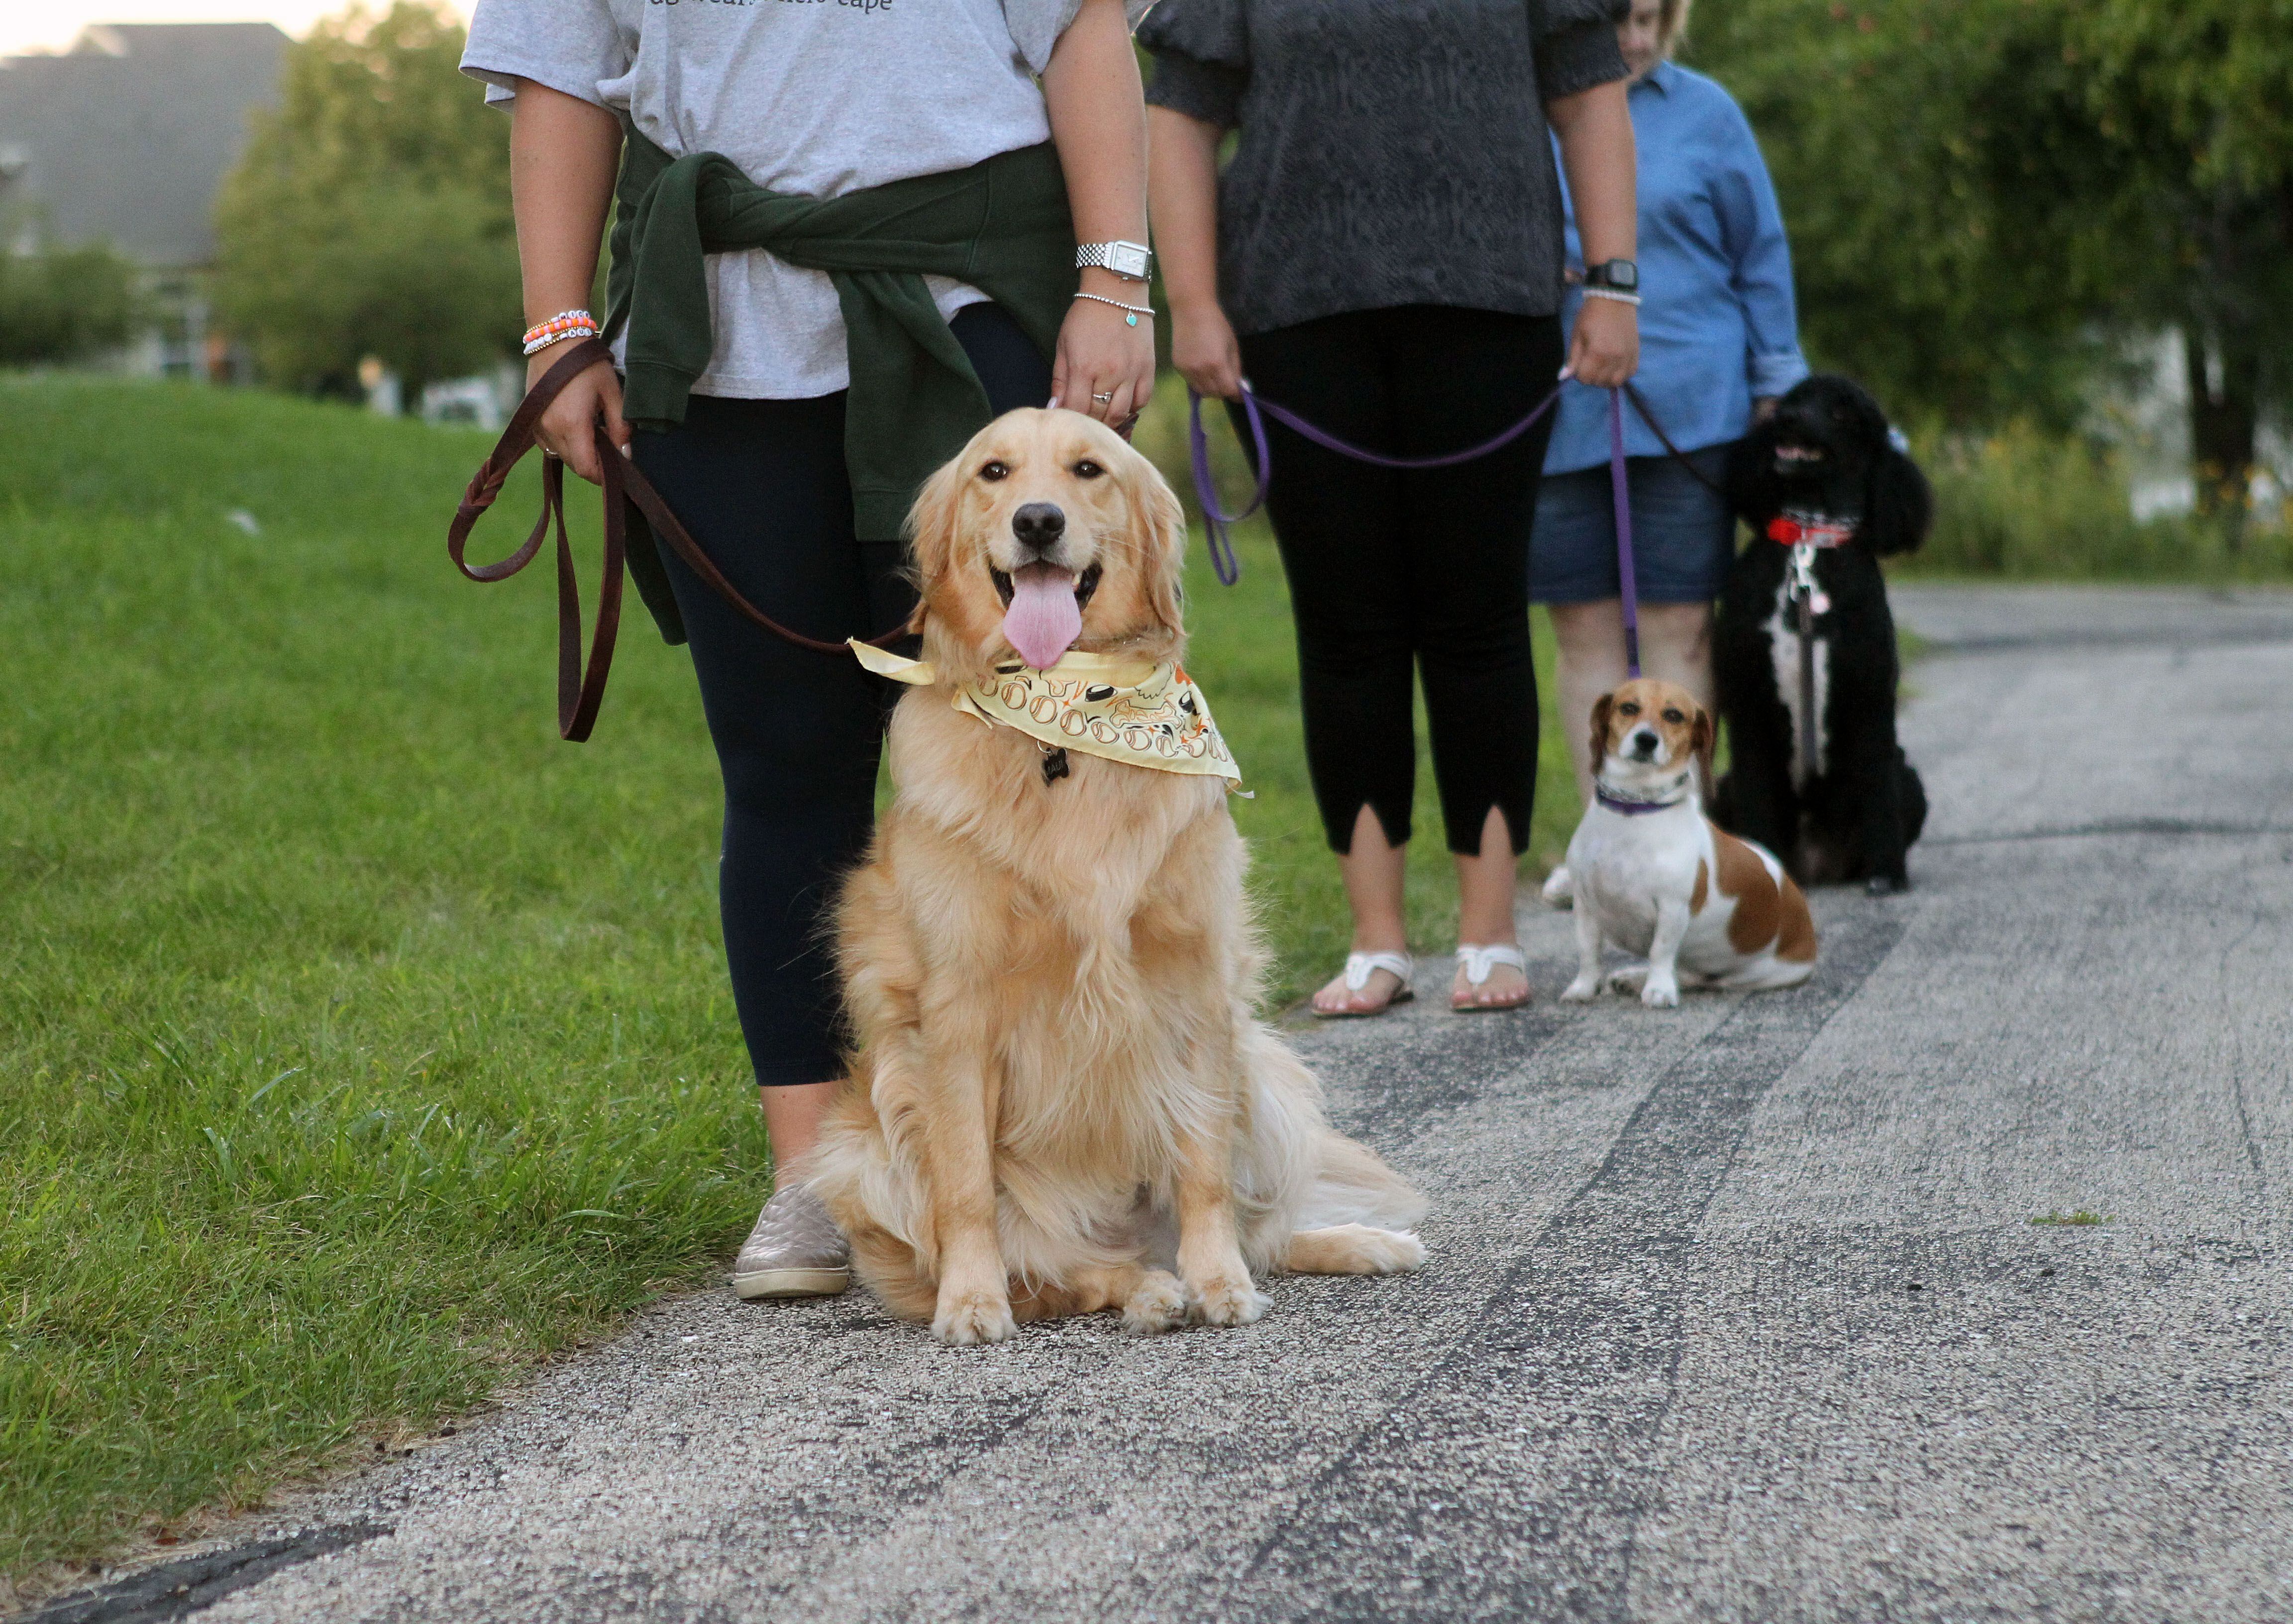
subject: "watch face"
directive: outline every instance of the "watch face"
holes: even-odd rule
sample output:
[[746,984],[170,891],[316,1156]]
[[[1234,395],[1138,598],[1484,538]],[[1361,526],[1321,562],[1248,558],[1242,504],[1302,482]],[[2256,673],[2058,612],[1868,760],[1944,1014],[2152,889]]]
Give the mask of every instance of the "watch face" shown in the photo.
[[1108,246],[1106,256],[1107,268],[1118,275],[1141,279],[1147,277],[1150,254],[1145,247],[1134,244],[1119,242]]
[[1631,291],[1636,289],[1638,283],[1637,266],[1633,261],[1613,260],[1601,266],[1603,284],[1620,291]]

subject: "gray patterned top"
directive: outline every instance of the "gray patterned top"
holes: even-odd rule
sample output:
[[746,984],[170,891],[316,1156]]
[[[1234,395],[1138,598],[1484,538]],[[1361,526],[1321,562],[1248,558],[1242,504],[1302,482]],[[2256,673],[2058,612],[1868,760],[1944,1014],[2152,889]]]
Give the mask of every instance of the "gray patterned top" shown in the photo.
[[1262,332],[1349,311],[1420,303],[1550,316],[1560,309],[1564,235],[1560,191],[1543,102],[1627,76],[1615,34],[1629,0],[1160,0],[1138,32],[1157,61],[1148,102],[1240,133],[1238,149],[1219,182],[1220,297],[1238,332]]

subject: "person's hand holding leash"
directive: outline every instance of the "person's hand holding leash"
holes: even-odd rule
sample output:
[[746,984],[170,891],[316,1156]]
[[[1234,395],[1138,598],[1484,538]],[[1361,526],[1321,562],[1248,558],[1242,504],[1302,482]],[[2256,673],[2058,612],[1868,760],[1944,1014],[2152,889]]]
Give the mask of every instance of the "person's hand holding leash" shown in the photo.
[[[547,452],[560,457],[577,475],[593,484],[602,483],[592,427],[602,412],[610,440],[627,456],[632,434],[621,414],[621,387],[612,365],[602,360],[570,383],[544,412],[536,431],[536,440]],[[561,346],[553,344],[528,359],[528,390],[563,354]]]
[[[565,352],[564,344],[596,334],[600,324],[587,309],[622,145],[617,117],[604,109],[535,83],[521,80],[513,108],[511,154],[512,189],[530,329],[526,384],[529,390]],[[537,443],[592,484],[602,483],[593,428],[602,412],[611,440],[627,454],[631,434],[622,418],[620,383],[611,365],[602,360],[570,383],[545,409],[536,430]]]
[[[1547,115],[1560,144],[1562,166],[1575,207],[1584,266],[1600,269],[1631,267],[1636,255],[1636,148],[1624,82],[1617,80],[1547,101]],[[1618,389],[1634,376],[1639,357],[1636,281],[1608,285],[1598,297],[1589,289],[1580,306],[1569,343],[1568,374],[1583,384],[1598,388]],[[1589,271],[1580,276],[1586,283],[1600,279]]]
[[1579,310],[1571,337],[1568,362],[1571,376],[1583,384],[1600,388],[1619,388],[1635,374],[1640,352],[1635,308],[1612,300],[1586,298]]
[[1217,264],[1217,153],[1223,133],[1218,126],[1159,106],[1149,110],[1155,224],[1162,245],[1163,283],[1169,303],[1173,364],[1197,394],[1232,400],[1241,393],[1242,367],[1237,338],[1219,300]]
[[1171,310],[1172,363],[1195,392],[1206,397],[1228,400],[1239,398],[1242,381],[1242,368],[1238,340],[1222,308],[1213,300],[1205,305],[1183,309],[1174,303]]

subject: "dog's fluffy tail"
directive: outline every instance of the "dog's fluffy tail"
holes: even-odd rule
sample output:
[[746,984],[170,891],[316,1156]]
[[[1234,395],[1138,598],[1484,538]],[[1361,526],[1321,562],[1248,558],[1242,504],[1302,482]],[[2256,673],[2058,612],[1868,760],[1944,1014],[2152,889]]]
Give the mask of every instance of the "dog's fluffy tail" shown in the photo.
[[1371,1150],[1333,1130],[1326,1119],[1319,1082],[1276,1032],[1252,1022],[1244,1038],[1244,1062],[1252,1083],[1251,1121],[1237,1178],[1245,1255],[1253,1269],[1286,1267],[1292,1237],[1299,1232],[1358,1225],[1386,1232],[1406,1231],[1425,1213],[1424,1199]]
[[1428,1210],[1425,1200],[1372,1150],[1325,1127],[1321,1138],[1319,1163],[1309,1199],[1296,1219],[1296,1227],[1305,1231],[1355,1223],[1395,1232],[1412,1228]]

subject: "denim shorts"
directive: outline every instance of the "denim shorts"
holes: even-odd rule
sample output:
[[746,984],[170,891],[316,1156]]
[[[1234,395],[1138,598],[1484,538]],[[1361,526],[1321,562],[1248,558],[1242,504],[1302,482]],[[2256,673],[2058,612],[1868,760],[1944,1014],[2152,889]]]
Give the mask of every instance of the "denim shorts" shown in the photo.
[[[1655,603],[1692,603],[1716,599],[1736,550],[1736,520],[1722,498],[1669,456],[1629,457],[1626,464],[1637,590],[1640,601]],[[1529,599],[1544,603],[1586,603],[1621,596],[1610,469],[1603,465],[1542,478],[1530,539]],[[1728,445],[1691,451],[1689,458],[1714,486],[1723,483]]]

